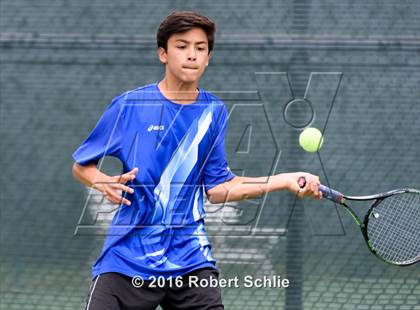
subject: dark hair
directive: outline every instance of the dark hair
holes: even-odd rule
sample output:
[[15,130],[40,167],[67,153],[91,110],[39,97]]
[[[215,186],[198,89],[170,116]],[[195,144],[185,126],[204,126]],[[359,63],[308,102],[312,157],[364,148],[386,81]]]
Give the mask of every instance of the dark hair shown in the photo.
[[206,17],[196,12],[192,11],[175,11],[169,15],[163,20],[158,29],[157,34],[157,45],[167,50],[167,43],[169,39],[173,34],[185,32],[193,28],[200,28],[206,33],[208,41],[209,53],[213,50],[214,43],[215,23]]

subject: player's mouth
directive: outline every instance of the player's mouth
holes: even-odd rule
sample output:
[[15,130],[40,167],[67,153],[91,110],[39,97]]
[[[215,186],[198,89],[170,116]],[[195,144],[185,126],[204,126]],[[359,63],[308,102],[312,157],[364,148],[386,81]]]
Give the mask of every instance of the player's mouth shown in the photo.
[[200,67],[192,66],[184,66],[181,68],[189,70],[198,70],[199,68]]

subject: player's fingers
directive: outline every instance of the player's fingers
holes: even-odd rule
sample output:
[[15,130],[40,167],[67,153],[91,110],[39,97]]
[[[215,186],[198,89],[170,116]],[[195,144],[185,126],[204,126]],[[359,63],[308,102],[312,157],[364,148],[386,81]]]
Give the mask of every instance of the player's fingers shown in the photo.
[[97,190],[101,192],[101,193],[105,193],[104,184],[102,183],[94,183],[92,187]]
[[127,173],[125,174],[120,175],[119,181],[117,182],[124,184],[130,180],[132,179],[130,174]]
[[116,192],[110,191],[108,191],[107,194],[104,195],[107,200],[114,204],[124,204],[130,207],[131,203],[128,199],[124,198]]
[[119,203],[120,200],[121,202],[121,192],[120,190],[115,188],[116,187],[107,187],[106,191],[106,195],[110,197],[112,199],[113,203]]
[[323,195],[321,191],[319,191],[318,198],[319,200],[323,199]]
[[305,179],[304,181],[300,180],[298,180],[298,187],[297,195],[299,198],[303,198],[310,195],[311,189],[311,180],[305,177]]
[[307,185],[307,195],[312,195],[315,191],[315,184],[313,179],[310,179]]
[[313,186],[312,185],[313,194],[316,196],[320,195],[319,194],[319,184],[318,180],[314,179],[312,184]]
[[300,188],[300,190],[299,190],[297,195],[299,198],[303,198],[309,195],[308,193],[310,192],[309,186],[311,185],[307,184],[304,188]]
[[128,186],[127,186],[123,184],[119,183],[118,184],[114,184],[114,187],[121,190],[125,192],[132,193],[130,194],[134,193],[134,190]]
[[[298,177],[297,181],[297,185],[298,185],[300,189],[305,187],[306,183],[306,179],[305,177],[301,175],[301,176]],[[295,185],[294,183],[293,185]]]
[[120,177],[120,178],[119,182],[125,184],[127,182],[135,179],[135,176],[137,172],[135,173],[127,172],[129,173],[122,174]]
[[319,195],[319,184],[320,186],[319,178],[318,176],[310,175],[312,174],[307,174],[303,179],[301,178],[298,179],[298,187],[299,187],[296,192],[298,197],[301,198],[307,197],[305,196],[312,197],[318,199]]
[[315,194],[315,185],[313,180],[311,178],[307,183],[307,184],[304,189],[304,197],[309,196],[309,197],[313,197]]
[[125,205],[130,206],[131,205],[131,201],[127,200],[129,199],[123,198],[121,196],[122,200],[120,202]]
[[322,193],[319,189],[319,185],[317,183],[315,186],[314,195],[315,199],[319,199],[318,200],[322,199]]
[[308,174],[304,176],[305,180],[305,185],[306,186],[302,187],[303,183],[301,179],[298,179],[298,183],[300,187],[300,191],[298,193],[298,197],[302,198],[308,196],[317,199],[322,199],[322,194],[319,189],[320,185],[319,177],[314,175]]
[[117,202],[116,198],[113,197],[108,194],[104,194],[104,198],[110,202],[110,203],[114,204],[118,203]]
[[321,193],[315,189],[311,194],[311,197],[318,200],[321,199],[320,193],[321,195]]
[[312,180],[313,188],[315,192],[318,192],[319,190],[320,185],[319,178],[320,177],[315,176]]
[[104,195],[107,199],[113,203],[117,203],[119,199],[120,195],[113,189],[107,189]]
[[294,184],[292,184],[292,186],[291,191],[296,194],[297,197],[301,198],[302,192],[303,194],[304,188],[298,183]]
[[119,205],[123,204],[129,206],[131,205],[131,202],[125,198],[122,198],[121,196],[118,198],[111,198],[109,197],[108,199],[111,203]]
[[127,173],[126,173],[131,179],[135,178],[135,177],[138,172],[138,168],[136,167],[134,168],[130,171]]

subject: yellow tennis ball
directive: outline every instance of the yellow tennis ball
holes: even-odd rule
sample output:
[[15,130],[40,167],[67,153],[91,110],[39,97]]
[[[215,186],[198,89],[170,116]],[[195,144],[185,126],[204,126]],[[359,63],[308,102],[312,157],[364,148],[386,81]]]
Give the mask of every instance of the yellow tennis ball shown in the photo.
[[305,151],[313,153],[321,149],[323,143],[323,139],[322,134],[317,128],[309,127],[302,131],[299,137],[299,143],[300,145]]

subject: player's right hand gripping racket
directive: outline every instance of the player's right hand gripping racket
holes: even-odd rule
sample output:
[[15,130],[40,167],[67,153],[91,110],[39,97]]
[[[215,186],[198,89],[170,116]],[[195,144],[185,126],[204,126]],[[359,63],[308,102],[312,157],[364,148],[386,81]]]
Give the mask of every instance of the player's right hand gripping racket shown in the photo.
[[[348,196],[326,186],[320,184],[320,190],[325,198],[341,205],[348,211],[360,228],[364,238],[371,252],[384,261],[393,265],[406,266],[416,263],[420,260],[420,191],[415,189],[398,189],[383,193],[367,196]],[[363,220],[363,222],[350,207],[346,205],[346,200],[357,201],[373,201]],[[300,177],[298,181],[300,187],[303,188],[306,184],[306,178]]]

